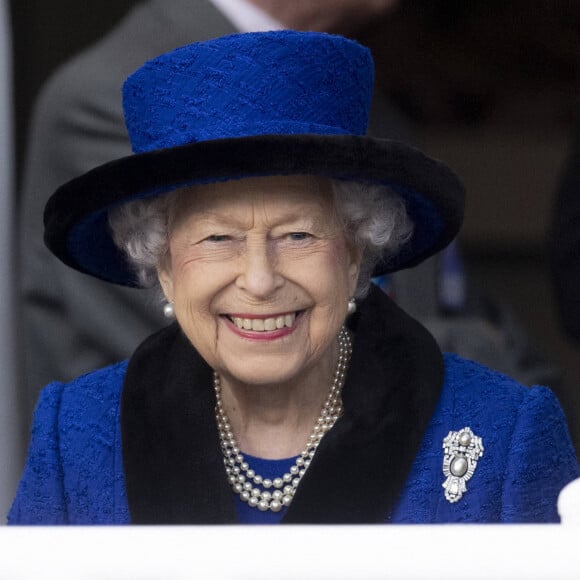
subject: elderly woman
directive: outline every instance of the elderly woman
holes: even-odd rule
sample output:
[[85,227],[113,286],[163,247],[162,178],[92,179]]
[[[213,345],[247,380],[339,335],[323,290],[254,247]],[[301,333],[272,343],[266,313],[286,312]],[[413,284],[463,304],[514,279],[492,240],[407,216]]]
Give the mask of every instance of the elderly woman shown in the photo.
[[370,283],[370,276],[412,266],[444,247],[456,235],[463,214],[463,189],[448,168],[404,144],[364,137],[372,88],[373,65],[368,50],[345,38],[313,33],[277,32],[233,36],[181,48],[147,63],[127,80],[124,89],[125,116],[135,155],[97,168],[60,188],[46,207],[46,240],[52,251],[71,267],[119,285],[159,285],[166,300],[165,313],[177,320],[141,345],[129,361],[88,374],[68,384],[53,383],[44,390],[37,407],[28,462],[8,521],[21,524],[466,522],[557,521],[556,501],[559,490],[579,472],[560,407],[548,388],[526,388],[472,362],[442,355],[431,336]]

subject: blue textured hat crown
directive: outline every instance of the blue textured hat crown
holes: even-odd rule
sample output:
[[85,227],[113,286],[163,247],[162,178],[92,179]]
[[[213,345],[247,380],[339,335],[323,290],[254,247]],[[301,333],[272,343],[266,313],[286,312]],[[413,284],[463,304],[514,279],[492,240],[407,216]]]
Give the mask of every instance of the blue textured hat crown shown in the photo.
[[125,119],[134,153],[138,153],[217,139],[273,134],[365,135],[367,127],[374,77],[373,61],[368,49],[346,38],[320,33],[302,33],[291,31],[237,34],[183,47],[147,62],[126,80],[123,90]]
[[309,174],[389,186],[403,197],[409,217],[415,225],[414,234],[394,256],[387,252],[374,271],[378,275],[414,265],[446,246],[459,230],[463,215],[464,193],[460,180],[444,165],[401,142],[366,136],[374,73],[370,50],[342,37],[319,33],[280,31],[233,35],[186,46],[149,61],[128,78],[123,88],[125,119],[135,154],[105,163],[59,187],[45,208],[45,240],[50,249],[67,265],[105,280],[129,286],[137,285],[132,268],[112,238],[108,218],[110,208],[135,199],[158,196],[178,188],[252,176]]

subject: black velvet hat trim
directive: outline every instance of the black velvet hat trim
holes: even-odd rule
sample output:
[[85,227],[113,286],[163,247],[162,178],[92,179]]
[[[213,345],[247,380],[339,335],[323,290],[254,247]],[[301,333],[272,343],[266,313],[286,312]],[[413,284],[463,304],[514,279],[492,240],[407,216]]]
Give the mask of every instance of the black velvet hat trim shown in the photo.
[[[343,394],[344,414],[323,440],[297,491],[294,500],[282,523],[379,523],[387,520],[402,490],[439,396],[443,381],[443,361],[438,346],[426,330],[397,307],[374,286],[350,324],[355,335],[353,353]],[[214,416],[215,401],[210,370],[175,324],[151,338],[140,347],[130,361],[122,397],[123,456],[128,498],[132,522],[138,524],[210,524],[235,522],[234,496],[227,483]]]
[[415,225],[414,235],[397,256],[380,264],[375,273],[382,274],[415,265],[443,248],[456,236],[462,222],[464,206],[464,191],[461,182],[445,165],[428,157],[413,147],[395,141],[356,136],[316,135],[264,135],[249,137],[209,141],[130,156],[101,166],[62,186],[50,199],[45,210],[45,243],[57,257],[73,268],[111,282],[130,286],[137,285],[124,257],[111,240],[106,211],[119,204],[139,197],[155,196],[188,185],[266,175],[310,174],[389,185],[398,191],[406,201],[408,212]]

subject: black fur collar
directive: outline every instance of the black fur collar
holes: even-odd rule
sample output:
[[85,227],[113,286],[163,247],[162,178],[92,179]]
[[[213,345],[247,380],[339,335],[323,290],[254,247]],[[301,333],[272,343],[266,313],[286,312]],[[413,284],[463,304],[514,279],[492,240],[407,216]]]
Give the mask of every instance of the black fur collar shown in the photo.
[[[353,353],[343,394],[344,414],[323,440],[282,523],[377,523],[386,521],[400,494],[439,396],[443,380],[443,361],[439,348],[426,330],[397,307],[379,289],[373,288],[349,324],[355,334]],[[128,498],[132,522],[138,524],[202,524],[235,523],[234,497],[226,480],[213,411],[215,402],[211,371],[175,324],[145,340],[130,360],[122,396],[122,432],[124,465]]]

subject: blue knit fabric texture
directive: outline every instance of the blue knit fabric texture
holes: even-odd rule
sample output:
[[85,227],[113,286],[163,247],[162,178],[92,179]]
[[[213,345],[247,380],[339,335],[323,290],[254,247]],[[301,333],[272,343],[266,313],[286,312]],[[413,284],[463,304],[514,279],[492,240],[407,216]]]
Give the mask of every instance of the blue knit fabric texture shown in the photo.
[[[551,390],[541,387],[526,388],[500,374],[454,356],[445,355],[446,374],[443,391],[397,505],[385,519],[391,523],[528,522],[558,522],[556,505],[558,493],[568,482],[580,476],[580,472],[561,409]],[[42,393],[36,412],[27,462],[9,517],[10,524],[130,524],[124,479],[119,421],[120,399],[126,362],[81,377],[68,384],[52,383]],[[443,439],[450,430],[459,430],[467,426],[482,438],[485,451],[462,499],[453,505],[445,499],[442,484]],[[268,518],[276,519],[275,514],[246,513],[247,507],[237,505],[240,521],[271,524]],[[288,466],[260,460],[258,468],[267,473],[269,463],[273,473]]]
[[232,35],[205,42],[188,45],[149,61],[127,79],[123,89],[123,103],[126,123],[133,149],[137,153],[215,139],[268,134],[345,134],[362,135],[366,133],[374,76],[374,67],[370,51],[357,43],[339,36],[311,32],[278,31],[270,32]]

